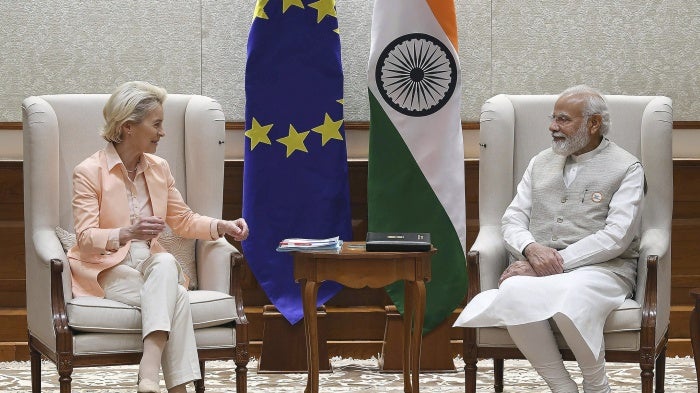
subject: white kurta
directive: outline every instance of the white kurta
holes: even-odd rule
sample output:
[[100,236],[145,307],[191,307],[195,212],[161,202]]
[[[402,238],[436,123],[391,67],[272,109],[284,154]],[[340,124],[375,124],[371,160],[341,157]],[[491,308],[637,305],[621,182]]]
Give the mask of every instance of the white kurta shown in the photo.
[[[565,315],[572,321],[596,358],[600,351],[604,324],[609,314],[623,303],[626,297],[631,296],[634,288],[612,272],[593,266],[615,257],[627,249],[640,227],[640,216],[644,180],[641,165],[637,164],[628,171],[619,189],[612,197],[605,228],[588,236],[560,251],[565,269],[574,268],[566,273],[541,277],[516,276],[505,280],[499,288],[480,293],[467,305],[453,326],[469,327],[510,326],[545,320],[557,314]],[[503,217],[503,233],[507,248],[514,254],[521,253],[527,245],[536,241],[528,229],[532,204],[531,180],[534,158],[530,163],[517,189],[517,194]],[[580,166],[591,159],[607,145],[608,141],[604,140],[595,150],[577,157],[569,157],[563,172],[564,181],[567,187],[573,182]]]

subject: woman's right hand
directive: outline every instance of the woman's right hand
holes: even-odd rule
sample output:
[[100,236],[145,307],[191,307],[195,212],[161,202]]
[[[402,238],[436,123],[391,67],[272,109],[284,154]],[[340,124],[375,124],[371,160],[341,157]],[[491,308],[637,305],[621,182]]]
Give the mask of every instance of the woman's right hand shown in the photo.
[[147,241],[156,238],[165,228],[165,222],[162,218],[154,216],[147,217],[141,217],[137,222],[126,228],[120,228],[120,243],[123,244],[131,240],[142,240]]

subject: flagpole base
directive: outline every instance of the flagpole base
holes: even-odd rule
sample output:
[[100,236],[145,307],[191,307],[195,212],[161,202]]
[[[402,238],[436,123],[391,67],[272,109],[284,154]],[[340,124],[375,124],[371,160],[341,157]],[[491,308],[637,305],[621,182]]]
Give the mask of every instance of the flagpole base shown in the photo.
[[[258,373],[307,373],[307,356],[304,324],[302,320],[293,326],[284,317],[273,305],[264,305],[262,314],[264,323],[261,353],[258,369]],[[325,306],[320,306],[317,310],[318,329],[319,367],[319,372],[332,372],[327,350],[326,315]]]
[[[434,329],[423,336],[420,364],[420,371],[441,372],[457,372],[453,359],[450,341],[451,324],[449,318]],[[381,372],[399,373],[403,371],[402,360],[403,319],[395,305],[385,306],[386,318],[384,341],[381,354],[378,360],[378,365]]]

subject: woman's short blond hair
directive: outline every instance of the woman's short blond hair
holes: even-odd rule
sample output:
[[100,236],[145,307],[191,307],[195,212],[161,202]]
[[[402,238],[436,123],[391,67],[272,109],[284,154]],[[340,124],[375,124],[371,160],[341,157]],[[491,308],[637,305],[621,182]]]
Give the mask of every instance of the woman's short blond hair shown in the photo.
[[101,133],[102,137],[109,142],[117,144],[123,141],[122,129],[122,125],[128,122],[139,124],[150,111],[163,104],[167,96],[166,90],[162,88],[143,81],[132,81],[127,82],[116,88],[108,100],[103,109],[103,113],[106,123]]

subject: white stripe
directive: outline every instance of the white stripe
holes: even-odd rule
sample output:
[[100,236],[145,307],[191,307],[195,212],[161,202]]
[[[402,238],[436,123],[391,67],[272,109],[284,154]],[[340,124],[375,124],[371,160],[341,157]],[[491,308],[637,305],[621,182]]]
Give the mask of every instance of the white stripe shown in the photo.
[[[461,90],[461,79],[458,54],[425,0],[375,0],[371,36],[371,49],[368,70],[369,88],[401,135],[439,200],[445,209],[459,237],[463,250],[466,254],[466,225],[464,191],[464,159],[460,112]],[[440,110],[428,116],[414,117],[404,115],[391,108],[384,100],[379,91],[374,78],[377,60],[382,51],[390,42],[399,37],[411,33],[425,33],[442,41],[450,50],[457,63],[457,83],[451,98]]]

